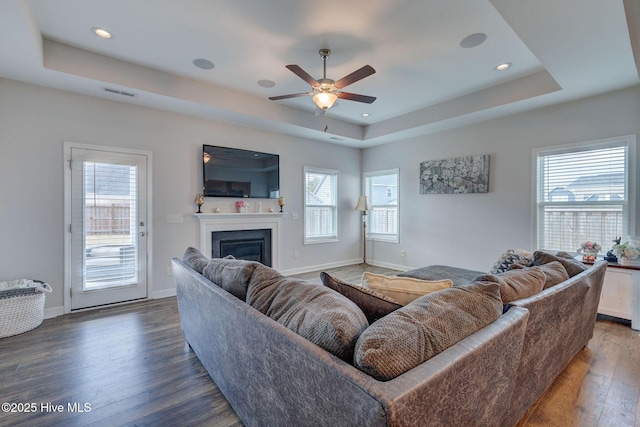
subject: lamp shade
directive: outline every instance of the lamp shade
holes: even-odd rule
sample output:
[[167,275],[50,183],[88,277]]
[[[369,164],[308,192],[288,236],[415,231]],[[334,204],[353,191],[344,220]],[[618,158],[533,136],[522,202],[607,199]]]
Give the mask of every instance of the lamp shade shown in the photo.
[[355,208],[355,210],[360,211],[366,211],[371,209],[371,204],[367,195],[361,195],[359,199],[357,204]]
[[333,106],[338,97],[334,93],[328,92],[321,92],[313,95],[313,100],[318,107],[325,110]]

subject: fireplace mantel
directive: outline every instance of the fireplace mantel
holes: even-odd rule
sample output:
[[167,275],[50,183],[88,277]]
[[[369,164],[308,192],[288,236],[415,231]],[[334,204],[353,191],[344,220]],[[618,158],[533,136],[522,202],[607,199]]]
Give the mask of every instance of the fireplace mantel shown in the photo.
[[279,243],[280,239],[279,226],[280,221],[284,213],[274,212],[276,213],[207,213],[193,214],[199,220],[199,249],[202,254],[208,257],[211,257],[211,232],[216,231],[249,230],[264,229],[271,229],[272,241],[272,267],[277,270],[280,268],[279,260],[280,250]]

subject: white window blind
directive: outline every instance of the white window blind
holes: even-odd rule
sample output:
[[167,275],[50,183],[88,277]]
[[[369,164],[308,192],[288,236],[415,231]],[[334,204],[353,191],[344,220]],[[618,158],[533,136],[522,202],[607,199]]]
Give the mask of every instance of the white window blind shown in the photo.
[[629,141],[624,139],[616,141],[586,143],[568,148],[545,150],[537,153],[536,199],[537,207],[537,248],[542,249],[576,251],[582,243],[589,240],[598,242],[606,252],[612,245],[612,240],[628,233],[630,207],[629,175]]
[[337,210],[338,190],[338,171],[305,167],[305,178],[304,182],[305,186],[305,206],[304,243],[317,243],[337,240],[338,236],[338,227],[337,222],[338,214]]
[[399,169],[388,170],[365,173],[365,194],[369,197],[372,207],[368,215],[367,225],[368,237],[373,240],[378,240],[395,242],[399,241],[399,229],[398,225],[399,213]]
[[89,162],[84,162],[84,210],[83,214],[84,232],[84,288],[88,290],[99,288],[137,283],[137,258],[136,195],[137,187],[135,166]]

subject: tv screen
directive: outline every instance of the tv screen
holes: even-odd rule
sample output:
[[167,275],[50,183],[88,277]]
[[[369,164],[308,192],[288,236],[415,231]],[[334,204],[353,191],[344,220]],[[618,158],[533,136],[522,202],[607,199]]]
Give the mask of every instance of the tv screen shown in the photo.
[[203,145],[203,195],[209,197],[273,198],[279,198],[279,155],[239,149],[207,145]]

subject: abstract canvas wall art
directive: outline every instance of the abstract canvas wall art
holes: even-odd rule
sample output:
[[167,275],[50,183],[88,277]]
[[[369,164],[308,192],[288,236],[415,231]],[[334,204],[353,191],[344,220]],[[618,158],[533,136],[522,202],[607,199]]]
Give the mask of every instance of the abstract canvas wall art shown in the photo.
[[477,155],[433,161],[427,161],[420,163],[420,194],[474,193],[487,193],[489,184],[489,155]]

